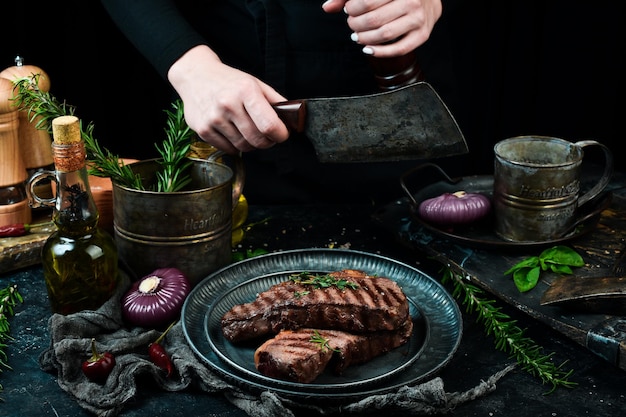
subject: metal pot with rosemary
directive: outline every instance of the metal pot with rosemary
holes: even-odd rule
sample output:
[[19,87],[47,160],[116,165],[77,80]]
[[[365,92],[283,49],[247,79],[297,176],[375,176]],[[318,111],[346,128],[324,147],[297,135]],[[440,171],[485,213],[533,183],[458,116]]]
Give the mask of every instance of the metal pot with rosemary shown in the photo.
[[[176,267],[185,273],[193,284],[230,262],[231,256],[232,216],[242,191],[245,176],[241,157],[233,158],[234,168],[215,161],[223,154],[215,153],[206,160],[189,158],[190,144],[194,133],[185,123],[182,102],[177,100],[172,105],[172,111],[166,111],[168,117],[166,133],[167,137],[157,149],[161,158],[125,164],[118,157],[99,145],[93,136],[93,124],[89,124],[81,130],[89,160],[89,174],[103,177],[110,177],[113,184],[113,208],[114,234],[120,258],[138,278],[158,267]],[[18,104],[38,117],[40,128],[46,128],[55,117],[74,113],[74,108],[64,103],[60,104],[53,96],[36,88],[36,80],[25,78],[16,81]]]

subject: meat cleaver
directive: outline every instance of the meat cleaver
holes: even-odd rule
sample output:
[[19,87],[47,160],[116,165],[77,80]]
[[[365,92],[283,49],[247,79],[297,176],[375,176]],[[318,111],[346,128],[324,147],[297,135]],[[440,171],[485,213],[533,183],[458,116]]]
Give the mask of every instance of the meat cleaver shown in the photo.
[[539,304],[546,306],[557,306],[576,311],[580,311],[590,313],[597,313],[621,315],[626,314],[626,277],[596,277],[580,278],[573,276],[562,276],[557,278],[544,293]]
[[274,108],[281,119],[292,131],[305,134],[313,144],[319,161],[333,163],[356,162],[380,162],[439,158],[467,153],[468,149],[465,139],[456,121],[443,101],[430,84],[424,81],[418,81],[394,89],[368,95],[344,97],[291,100],[274,104]]

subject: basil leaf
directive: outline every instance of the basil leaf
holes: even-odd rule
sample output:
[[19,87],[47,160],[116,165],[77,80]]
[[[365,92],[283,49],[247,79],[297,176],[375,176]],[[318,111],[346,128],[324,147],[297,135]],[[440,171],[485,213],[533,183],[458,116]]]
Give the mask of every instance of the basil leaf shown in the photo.
[[526,292],[530,290],[535,287],[538,281],[541,269],[537,266],[538,267],[521,269],[516,271],[513,276],[514,282],[517,288],[521,292]]
[[520,292],[525,292],[535,287],[538,281],[541,271],[550,271],[554,273],[571,275],[573,273],[571,267],[585,266],[584,259],[574,250],[566,246],[558,245],[545,250],[538,256],[529,257],[518,263],[503,274],[506,275],[513,273],[514,282]]
[[552,263],[579,267],[584,265],[584,261],[580,255],[574,250],[566,246],[555,246],[555,247],[548,249],[541,253],[539,257],[547,263]]
[[551,264],[550,268],[552,272],[570,275],[574,274],[573,273],[573,272],[569,266],[565,265],[561,265]]
[[523,261],[522,261],[516,264],[511,268],[504,273],[504,275],[508,275],[522,269],[529,268],[533,268],[539,265],[539,257],[535,256],[524,259]]

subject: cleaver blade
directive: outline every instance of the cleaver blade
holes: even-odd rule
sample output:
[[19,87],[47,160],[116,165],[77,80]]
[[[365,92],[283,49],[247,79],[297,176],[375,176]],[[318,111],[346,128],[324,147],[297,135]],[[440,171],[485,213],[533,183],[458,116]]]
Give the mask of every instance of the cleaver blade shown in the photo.
[[282,121],[293,131],[305,134],[313,144],[319,161],[327,163],[365,162],[381,162],[430,159],[445,157],[468,153],[468,148],[464,137],[456,121],[443,101],[429,83],[421,81],[389,91],[361,96],[291,100],[272,105]]

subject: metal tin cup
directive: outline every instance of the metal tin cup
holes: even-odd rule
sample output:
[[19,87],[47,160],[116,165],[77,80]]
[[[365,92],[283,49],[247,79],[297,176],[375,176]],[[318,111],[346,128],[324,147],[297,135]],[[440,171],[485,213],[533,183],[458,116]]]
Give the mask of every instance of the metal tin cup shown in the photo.
[[[601,193],[610,181],[613,171],[613,160],[611,151],[604,145],[594,140],[586,140],[573,143],[559,138],[539,136],[522,136],[502,140],[495,145],[494,188],[493,200],[496,220],[495,231],[504,240],[515,242],[542,242],[560,238],[571,232],[578,212],[578,208]],[[591,189],[580,195],[580,177],[584,154],[583,147],[598,146],[603,150],[604,160],[604,172]]]
[[[235,162],[235,173],[230,167],[210,159],[206,160],[194,159],[190,173],[192,180],[186,191],[172,192],[157,192],[136,190],[113,183],[113,206],[114,232],[120,258],[139,278],[160,267],[176,267],[186,274],[193,285],[231,261],[232,212],[238,201],[243,185],[243,163],[239,157]],[[153,182],[159,168],[157,160],[145,160],[128,165],[135,173],[140,174],[144,183],[149,184]]]

